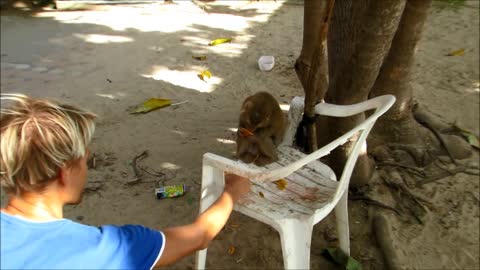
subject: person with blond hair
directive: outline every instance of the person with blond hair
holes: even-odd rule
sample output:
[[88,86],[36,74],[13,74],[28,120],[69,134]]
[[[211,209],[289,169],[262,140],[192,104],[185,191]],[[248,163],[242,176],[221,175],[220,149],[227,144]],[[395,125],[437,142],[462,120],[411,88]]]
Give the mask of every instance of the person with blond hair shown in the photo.
[[170,264],[200,249],[206,248],[211,240],[216,236],[227,221],[232,211],[234,203],[251,188],[249,180],[232,174],[225,175],[225,187],[223,192],[215,203],[206,211],[199,215],[193,223],[158,231],[139,225],[127,225],[121,226],[107,225],[96,227],[78,223],[63,217],[63,205],[80,203],[87,178],[87,159],[89,152],[88,147],[95,130],[95,115],[74,106],[47,100],[30,98],[23,95],[1,95],[2,105],[0,119],[1,137],[0,182],[9,199],[5,207],[1,209],[1,222],[0,253],[2,269],[151,269]]

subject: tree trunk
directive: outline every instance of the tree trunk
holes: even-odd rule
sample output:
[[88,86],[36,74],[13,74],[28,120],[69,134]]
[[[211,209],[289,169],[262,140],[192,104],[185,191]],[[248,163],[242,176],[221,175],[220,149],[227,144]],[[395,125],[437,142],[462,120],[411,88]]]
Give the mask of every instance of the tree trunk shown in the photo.
[[[366,100],[373,86],[378,75],[383,61],[390,48],[395,33],[398,27],[401,16],[405,6],[406,0],[386,1],[350,1],[338,1],[335,6],[329,43],[330,83],[326,98],[329,103],[340,104],[352,104]],[[329,118],[328,122],[329,136],[329,141],[342,135],[355,126],[364,119],[364,114],[346,118]],[[358,160],[351,181],[352,186],[367,184],[373,172],[373,165],[364,151]],[[353,140],[334,151],[329,157],[329,164],[339,177],[342,173],[343,167],[355,141]]]
[[302,136],[306,137],[305,149],[307,153],[317,150],[317,135],[315,123],[315,113],[314,108],[318,101],[323,99],[328,86],[328,74],[327,59],[326,40],[329,22],[331,17],[335,0],[324,0],[322,1],[309,1],[305,2],[304,11],[304,26],[303,45],[301,54],[297,60],[295,66],[296,73],[304,89],[305,95],[305,102],[304,117],[300,126]]
[[[363,7],[357,3],[363,3],[366,7],[365,1],[356,1],[355,7],[353,0],[342,0],[336,2],[333,8],[333,15],[330,24],[330,31],[328,31],[327,41],[328,45],[328,59],[329,89],[335,89],[336,80],[331,79],[336,77],[339,72],[344,69],[347,62],[353,55],[355,48],[355,22],[360,20],[358,18],[363,12],[365,7]],[[320,147],[325,145],[331,141],[329,121],[327,117],[321,116],[317,118],[316,128],[317,132],[317,142]]]
[[414,118],[412,113],[413,103],[413,94],[412,87],[410,83],[410,74],[418,41],[420,40],[424,24],[425,23],[432,0],[408,0],[398,29],[396,33],[389,53],[383,64],[380,73],[369,96],[373,97],[388,94],[396,95],[397,100],[391,109],[379,119],[369,139],[369,145],[374,146],[390,142],[406,144],[417,144],[424,145],[430,142],[430,132],[417,123]]
[[301,52],[295,64],[295,70],[304,90],[308,89],[307,83],[312,67],[314,59],[313,57],[317,48],[321,46],[319,43],[322,26],[322,20],[320,19],[325,12],[327,5],[327,0],[316,0],[314,1],[305,1],[304,6],[304,22],[303,39]]

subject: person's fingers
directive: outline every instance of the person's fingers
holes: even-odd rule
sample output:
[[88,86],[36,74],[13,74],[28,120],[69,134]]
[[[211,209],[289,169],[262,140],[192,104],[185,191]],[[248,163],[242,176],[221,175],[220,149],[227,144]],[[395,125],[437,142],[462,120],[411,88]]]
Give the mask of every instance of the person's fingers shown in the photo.
[[237,175],[231,174],[225,176],[225,190],[233,195],[238,198],[245,194],[249,192],[250,188],[250,183],[249,179]]

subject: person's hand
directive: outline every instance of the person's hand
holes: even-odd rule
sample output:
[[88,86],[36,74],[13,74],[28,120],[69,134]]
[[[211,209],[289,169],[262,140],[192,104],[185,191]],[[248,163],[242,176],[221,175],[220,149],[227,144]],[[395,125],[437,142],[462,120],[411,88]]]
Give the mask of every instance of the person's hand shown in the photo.
[[229,193],[232,197],[235,202],[243,195],[249,192],[250,190],[251,185],[249,179],[232,174],[226,174],[225,177],[225,192]]

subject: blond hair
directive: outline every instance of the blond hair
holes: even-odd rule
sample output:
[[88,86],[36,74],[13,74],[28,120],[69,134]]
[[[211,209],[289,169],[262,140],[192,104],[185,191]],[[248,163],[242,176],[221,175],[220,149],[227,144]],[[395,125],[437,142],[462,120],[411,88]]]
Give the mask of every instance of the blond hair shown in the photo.
[[43,99],[33,99],[21,94],[1,94],[0,101],[13,101],[10,107],[0,110],[1,159],[0,164],[0,181],[6,192],[19,194],[25,191],[40,191],[52,181],[57,178],[60,168],[86,155],[87,148],[95,129],[95,115],[77,108],[73,106]]

